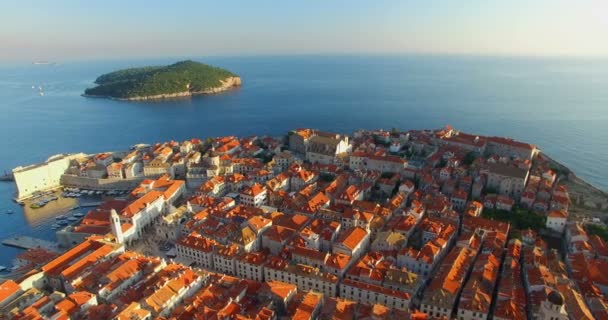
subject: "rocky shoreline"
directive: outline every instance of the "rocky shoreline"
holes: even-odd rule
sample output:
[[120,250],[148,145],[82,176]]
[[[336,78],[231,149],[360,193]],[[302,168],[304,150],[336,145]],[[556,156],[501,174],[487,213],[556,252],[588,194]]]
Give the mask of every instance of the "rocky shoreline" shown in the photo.
[[230,77],[219,81],[222,83],[220,86],[211,88],[201,91],[187,91],[169,94],[163,94],[151,96],[140,96],[125,98],[101,95],[91,95],[83,94],[82,96],[90,98],[105,98],[114,100],[125,101],[141,101],[156,100],[175,99],[191,97],[197,95],[203,95],[216,94],[231,90],[241,86],[243,81],[238,77]]
[[608,192],[607,192],[577,176],[575,173],[566,166],[550,157],[546,154],[542,153],[543,158],[550,163],[561,170],[564,174],[560,178],[570,192],[571,196],[571,204],[570,213],[578,217],[600,216],[604,218],[608,218]]

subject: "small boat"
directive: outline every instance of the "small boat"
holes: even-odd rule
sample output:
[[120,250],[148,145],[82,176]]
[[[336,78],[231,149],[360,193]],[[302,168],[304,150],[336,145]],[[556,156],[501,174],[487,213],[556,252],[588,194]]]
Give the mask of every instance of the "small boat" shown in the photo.
[[62,215],[60,215],[54,218],[57,220],[61,220],[66,219],[66,216]]
[[81,219],[74,217],[68,217],[67,220],[71,222],[75,222]]
[[78,205],[73,207],[69,210],[71,211],[79,209],[81,207]]
[[53,224],[52,226],[51,224],[51,229],[54,230],[56,230],[60,228],[61,226],[57,224]]
[[74,213],[73,216],[79,218],[84,217],[85,215],[84,213],[78,212],[76,213]]
[[97,190],[96,195],[102,195],[103,193],[103,191],[98,191]]
[[68,221],[66,220],[60,220],[59,222],[58,220],[58,225],[64,226],[68,225]]
[[0,265],[0,272],[6,271],[7,269],[8,268],[2,265]]
[[7,209],[6,212],[6,214],[12,214],[15,212],[11,209]]
[[79,193],[82,195],[88,193],[88,191],[86,190],[81,190]]
[[94,195],[95,191],[92,190],[88,192],[88,195]]

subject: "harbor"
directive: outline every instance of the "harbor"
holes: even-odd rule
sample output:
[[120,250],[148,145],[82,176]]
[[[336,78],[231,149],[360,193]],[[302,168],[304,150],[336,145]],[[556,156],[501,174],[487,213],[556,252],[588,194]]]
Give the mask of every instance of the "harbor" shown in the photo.
[[4,245],[14,247],[22,249],[29,249],[42,248],[50,251],[57,252],[61,252],[57,243],[32,237],[26,236],[16,236],[3,240],[2,243]]

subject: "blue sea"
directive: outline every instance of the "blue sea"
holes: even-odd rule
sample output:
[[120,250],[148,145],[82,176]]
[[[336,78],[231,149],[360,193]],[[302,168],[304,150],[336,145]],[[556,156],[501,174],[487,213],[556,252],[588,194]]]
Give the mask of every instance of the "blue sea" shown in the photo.
[[[240,75],[243,80],[243,88],[224,94],[158,102],[124,102],[80,96],[98,75],[125,67],[169,64],[180,59],[93,61],[59,61],[57,65],[12,64],[0,66],[0,172],[21,165],[44,161],[49,155],[66,152],[96,152],[125,149],[134,144],[223,135],[279,135],[299,126],[348,133],[359,128],[413,129],[436,128],[449,124],[462,131],[481,134],[506,136],[536,144],[552,157],[573,169],[579,176],[604,189],[608,189],[608,59],[393,55],[335,56],[307,56],[201,57],[196,60],[226,68]],[[14,184],[1,182],[0,190],[0,240],[19,233],[53,240],[54,232],[48,228],[54,221],[53,215],[31,209],[26,212],[12,201]],[[19,250],[0,246],[0,264],[7,265]],[[3,214],[8,207],[16,212],[11,215]],[[39,96],[39,85],[45,93]]]

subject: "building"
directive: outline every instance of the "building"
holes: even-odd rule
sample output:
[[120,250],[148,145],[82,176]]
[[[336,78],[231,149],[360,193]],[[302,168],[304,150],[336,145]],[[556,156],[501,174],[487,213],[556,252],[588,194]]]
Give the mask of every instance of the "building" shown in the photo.
[[340,296],[341,298],[354,300],[360,303],[367,304],[380,304],[390,308],[393,308],[401,310],[408,310],[410,301],[411,299],[410,294],[386,288],[382,286],[345,279],[340,283]]
[[17,190],[17,199],[20,200],[28,198],[36,192],[54,189],[60,186],[61,177],[69,167],[72,160],[87,157],[82,153],[76,154],[62,154],[51,156],[43,163],[31,165],[23,167],[19,166],[12,170]]
[[353,227],[343,231],[341,236],[334,243],[332,247],[333,253],[339,253],[347,255],[352,257],[355,259],[359,257],[368,249],[370,241],[370,235],[365,229],[358,227]]
[[569,214],[565,211],[561,210],[554,210],[549,212],[547,216],[546,225],[547,228],[552,230],[558,233],[563,233],[566,226],[567,219]]
[[352,147],[347,136],[341,136],[337,134],[333,135],[317,135],[309,139],[306,151],[306,160],[312,163],[329,164],[335,164],[337,155],[349,153],[351,151]]
[[500,163],[490,163],[488,166],[488,180],[486,186],[488,188],[494,189],[498,194],[512,197],[516,199],[519,199],[525,187],[528,178],[529,172],[527,169],[523,169],[516,167],[507,165]]
[[247,206],[258,208],[267,204],[268,199],[267,196],[267,191],[265,187],[260,184],[256,183],[249,187],[245,187],[239,194],[240,203]]

